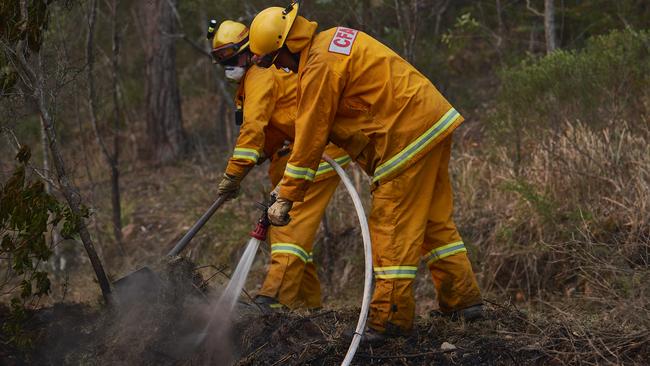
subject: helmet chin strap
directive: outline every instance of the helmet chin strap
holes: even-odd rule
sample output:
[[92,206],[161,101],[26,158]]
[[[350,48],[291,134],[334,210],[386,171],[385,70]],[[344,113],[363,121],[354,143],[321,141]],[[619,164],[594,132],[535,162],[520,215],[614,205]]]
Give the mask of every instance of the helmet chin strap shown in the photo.
[[281,65],[277,68],[285,68],[289,69],[294,72],[297,72],[300,61],[300,53],[293,53],[288,49],[286,45],[282,45],[284,46],[280,49],[278,53],[277,59],[282,60]]
[[254,65],[253,58],[253,54],[251,53],[249,49],[243,52],[247,52],[246,57],[246,62],[244,67],[247,69]]

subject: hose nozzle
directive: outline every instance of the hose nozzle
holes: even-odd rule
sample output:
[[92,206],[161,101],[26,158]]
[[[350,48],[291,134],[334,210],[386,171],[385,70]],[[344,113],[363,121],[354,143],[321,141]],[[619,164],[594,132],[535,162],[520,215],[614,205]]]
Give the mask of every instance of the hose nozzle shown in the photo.
[[271,224],[267,214],[268,207],[274,203],[277,197],[273,192],[270,199],[269,204],[259,203],[258,204],[262,210],[262,213],[256,224],[255,228],[248,234],[252,237],[261,241],[267,240],[266,239],[268,228]]
[[249,235],[254,238],[259,240],[262,241],[266,240],[266,239],[269,223],[265,222],[261,219],[259,219],[255,227],[250,233]]

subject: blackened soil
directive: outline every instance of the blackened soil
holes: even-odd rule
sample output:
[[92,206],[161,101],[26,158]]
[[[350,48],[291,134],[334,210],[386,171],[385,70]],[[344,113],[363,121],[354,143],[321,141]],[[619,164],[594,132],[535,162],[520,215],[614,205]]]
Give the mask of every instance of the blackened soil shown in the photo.
[[[202,326],[198,304],[207,303],[206,297],[182,290],[172,300],[147,303],[146,311],[138,310],[136,319],[116,316],[113,310],[76,304],[61,304],[37,311],[26,328],[34,337],[34,349],[24,355],[6,344],[6,335],[0,334],[0,357],[3,365],[232,365],[339,365],[344,358],[350,342],[342,334],[355,326],[358,314],[357,309],[327,309],[309,313],[287,312],[264,314],[253,305],[241,303],[231,321],[227,342],[219,344],[208,337],[200,346],[184,347],[184,337]],[[606,331],[596,334],[595,329],[585,333],[583,323],[575,324],[548,316],[529,316],[511,306],[488,304],[486,319],[471,323],[436,317],[417,319],[414,331],[407,336],[391,338],[379,345],[361,345],[352,364],[359,365],[508,365],[598,364],[605,360],[620,360],[622,364],[645,365],[650,353],[649,333],[645,331]],[[611,359],[594,349],[595,340],[611,351]],[[0,308],[0,321],[6,319],[7,310]]]
[[[9,335],[3,330],[0,336],[2,340],[0,344],[0,356],[3,365],[61,365],[68,364],[75,358],[73,354],[91,354],[94,342],[95,325],[99,316],[99,311],[86,305],[78,304],[57,304],[52,307],[39,310],[30,314],[30,318],[24,328],[24,334],[32,340],[33,344],[32,348],[15,347],[8,341]],[[0,308],[0,320],[3,325],[10,310],[8,308]]]
[[[488,310],[488,319],[469,324],[442,318],[428,319],[418,319],[415,329],[409,336],[392,338],[379,345],[369,346],[361,345],[352,364],[361,365],[502,365],[543,364],[550,362],[548,357],[508,333],[523,332],[527,326],[521,313],[514,316],[511,310],[493,308]],[[307,315],[279,314],[261,317],[259,321],[246,323],[240,330],[244,336],[240,345],[242,353],[236,365],[338,365],[345,357],[350,341],[343,336],[343,332],[354,327],[358,313],[352,310],[336,311],[324,311]],[[446,342],[454,346],[454,350],[444,350],[440,347]]]

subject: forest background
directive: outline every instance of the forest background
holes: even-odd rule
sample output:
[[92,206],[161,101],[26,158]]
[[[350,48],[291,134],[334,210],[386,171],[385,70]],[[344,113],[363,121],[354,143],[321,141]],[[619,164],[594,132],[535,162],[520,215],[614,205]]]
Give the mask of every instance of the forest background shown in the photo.
[[[650,22],[650,3],[642,0],[518,0],[470,1],[430,0],[315,0],[302,3],[301,14],[318,22],[321,30],[340,25],[363,30],[392,48],[424,73],[468,120],[457,130],[450,169],[455,190],[455,218],[466,243],[486,299],[495,304],[508,304],[546,319],[560,319],[566,329],[547,350],[564,362],[587,359],[593,362],[638,362],[639,342],[647,349],[650,303]],[[208,19],[250,21],[259,10],[271,5],[285,5],[266,1],[90,0],[6,1],[0,5],[0,129],[0,182],[3,188],[0,209],[0,299],[11,315],[3,326],[3,342],[26,348],[31,340],[20,331],[33,310],[63,303],[99,304],[110,300],[108,282],[164,255],[210,204],[237,135],[232,98],[235,86],[224,81],[222,69],[211,62],[206,34]],[[360,234],[348,195],[339,188],[322,223],[315,251],[327,307],[358,306],[362,293],[363,263]],[[264,164],[245,180],[242,195],[219,211],[193,242],[186,255],[200,267],[231,272],[259,212],[255,202],[262,201],[270,188]],[[419,316],[435,308],[435,292],[424,268],[420,268],[416,289]],[[269,259],[269,248],[262,248],[246,286],[253,294],[260,285]],[[354,165],[348,171],[369,204],[368,179]]]

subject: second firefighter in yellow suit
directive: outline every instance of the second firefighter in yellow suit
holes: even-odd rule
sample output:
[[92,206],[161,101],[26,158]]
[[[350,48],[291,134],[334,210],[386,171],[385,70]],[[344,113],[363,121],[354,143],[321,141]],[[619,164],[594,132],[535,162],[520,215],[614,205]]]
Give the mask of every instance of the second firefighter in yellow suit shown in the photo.
[[[287,70],[265,69],[250,65],[251,54],[248,50],[248,30],[243,24],[231,21],[223,21],[213,38],[213,58],[225,67],[227,77],[239,83],[235,101],[238,107],[243,113],[243,122],[233,154],[229,161],[218,193],[230,197],[236,196],[241,181],[251,169],[264,157],[270,157],[269,175],[273,186],[278,185],[284,174],[291,147],[290,142],[294,137],[294,121],[296,117],[296,97],[297,75]],[[291,222],[283,227],[273,226],[269,229],[268,240],[271,245],[271,262],[268,273],[256,300],[260,304],[273,308],[282,306],[316,308],[321,306],[320,284],[312,258],[313,242],[324,212],[340,180],[331,166],[321,161],[313,176],[314,184],[305,194],[304,201],[294,206],[290,212]],[[325,152],[343,166],[351,161],[344,151],[331,144],[326,147]]]
[[344,149],[372,178],[372,208],[369,219],[372,243],[375,286],[370,306],[369,325],[362,338],[370,342],[410,331],[413,326],[415,303],[412,287],[421,258],[427,263],[437,292],[441,311],[452,316],[458,314],[466,319],[475,318],[482,312],[480,292],[463,243],[452,218],[452,193],[448,170],[451,148],[451,134],[463,121],[462,117],[425,76],[387,47],[361,31],[342,27],[316,32],[317,24],[297,15],[299,5],[295,3],[285,9],[276,7],[261,11],[252,22],[250,35],[251,48],[259,65],[284,67],[298,73],[298,114],[295,124],[295,145],[279,190],[279,198],[267,211],[273,224],[283,224],[292,204],[303,200],[311,184],[310,174],[316,168],[327,143],[331,141]]

